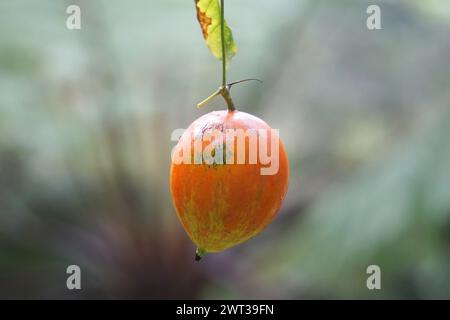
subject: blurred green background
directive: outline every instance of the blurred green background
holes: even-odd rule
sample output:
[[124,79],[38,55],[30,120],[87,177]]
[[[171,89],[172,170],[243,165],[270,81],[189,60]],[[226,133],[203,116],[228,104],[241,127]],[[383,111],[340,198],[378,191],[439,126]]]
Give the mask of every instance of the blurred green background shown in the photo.
[[[239,51],[229,70],[230,81],[253,76],[264,80],[264,85],[246,84],[232,89],[237,108],[265,119],[273,128],[279,128],[289,154],[291,173],[289,192],[279,217],[263,234],[242,245],[194,263],[194,245],[188,240],[174,212],[168,186],[172,129],[185,128],[199,116],[224,106],[220,98],[201,111],[194,106],[220,85],[220,64],[207,50],[196,22],[194,0],[76,0],[66,1],[0,0],[0,298],[233,298],[237,299],[380,298],[450,298],[450,1],[440,0],[342,1],[310,0],[227,0],[227,20],[233,28]],[[82,291],[66,290],[66,266],[76,264],[82,268]],[[366,289],[366,267],[374,263],[382,267],[382,291]],[[366,27],[367,5],[380,4],[383,30],[369,32]],[[81,6],[82,30],[71,31],[66,28],[66,7],[72,3]]]

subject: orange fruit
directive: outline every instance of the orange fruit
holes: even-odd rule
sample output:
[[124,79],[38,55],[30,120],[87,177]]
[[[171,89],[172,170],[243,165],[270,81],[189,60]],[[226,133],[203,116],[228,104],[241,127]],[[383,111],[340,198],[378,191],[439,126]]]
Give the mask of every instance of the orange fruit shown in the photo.
[[[277,132],[262,120],[245,112],[224,110],[212,112],[201,117],[192,123],[179,140],[173,151],[173,156],[184,157],[184,162],[172,161],[170,173],[170,188],[175,208],[180,221],[191,240],[197,245],[196,261],[207,253],[216,253],[242,243],[258,234],[271,223],[279,211],[288,188],[289,169],[287,154]],[[242,136],[240,146],[238,137],[231,141],[227,134],[231,132],[246,132],[248,136]],[[205,155],[208,146],[216,148],[209,154],[217,160],[223,159],[222,163],[212,163]],[[261,158],[260,153],[267,149],[266,154],[272,158],[271,163]],[[238,163],[239,151],[245,151],[245,163]],[[256,149],[254,142],[248,133],[253,133],[257,138]],[[196,140],[201,142],[197,145],[202,147],[196,149]],[[206,136],[214,137],[204,142]],[[195,165],[195,160],[203,162]],[[255,149],[258,157],[255,162]],[[278,167],[274,163],[278,158]],[[217,135],[209,135],[214,131]],[[278,150],[274,147],[278,144]]]

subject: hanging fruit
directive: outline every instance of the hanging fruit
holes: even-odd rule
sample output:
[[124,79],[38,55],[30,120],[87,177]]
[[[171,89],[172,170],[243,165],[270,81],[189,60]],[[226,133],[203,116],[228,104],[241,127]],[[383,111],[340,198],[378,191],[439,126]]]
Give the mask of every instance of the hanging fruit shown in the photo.
[[236,110],[230,92],[232,86],[250,79],[227,83],[226,76],[227,67],[237,50],[232,33],[224,18],[224,0],[195,0],[197,15],[206,43],[212,52],[222,63],[223,85],[214,93],[198,105],[199,109],[215,97],[221,95],[227,104],[228,110],[211,112],[194,121],[183,134],[173,151],[170,175],[170,187],[174,205],[180,221],[191,240],[197,245],[196,260],[200,260],[205,254],[219,252],[244,242],[258,234],[271,223],[279,211],[288,188],[289,169],[287,154],[277,132],[262,120],[250,114]]

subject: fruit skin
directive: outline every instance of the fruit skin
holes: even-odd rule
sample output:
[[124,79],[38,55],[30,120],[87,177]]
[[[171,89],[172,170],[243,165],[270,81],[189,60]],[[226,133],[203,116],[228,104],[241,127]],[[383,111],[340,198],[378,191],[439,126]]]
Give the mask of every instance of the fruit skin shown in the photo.
[[[267,167],[258,162],[257,164],[176,164],[172,163],[170,174],[170,187],[175,208],[180,221],[190,238],[198,247],[198,252],[205,253],[218,252],[244,242],[260,233],[275,217],[279,210],[288,188],[289,169],[287,156],[281,140],[279,140],[279,171],[274,175],[261,175],[260,167]],[[185,132],[174,149],[175,153],[180,151],[187,144],[193,145],[194,135],[209,129],[261,129],[272,130],[263,120],[244,112],[224,110],[212,112],[194,121]],[[249,147],[247,140],[245,147],[247,156]],[[271,137],[270,132],[268,136],[269,144]]]

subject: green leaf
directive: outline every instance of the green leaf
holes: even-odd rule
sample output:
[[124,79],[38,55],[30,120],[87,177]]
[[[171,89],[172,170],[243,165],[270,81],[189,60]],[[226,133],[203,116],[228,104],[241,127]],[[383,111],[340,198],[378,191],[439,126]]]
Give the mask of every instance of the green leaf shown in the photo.
[[[221,26],[221,10],[219,0],[195,0],[197,12],[197,17],[201,27],[207,45],[213,54],[217,59],[222,60],[222,49]],[[231,62],[231,60],[237,51],[237,48],[233,38],[232,32],[225,21],[225,33],[224,31],[226,61],[227,65]]]

